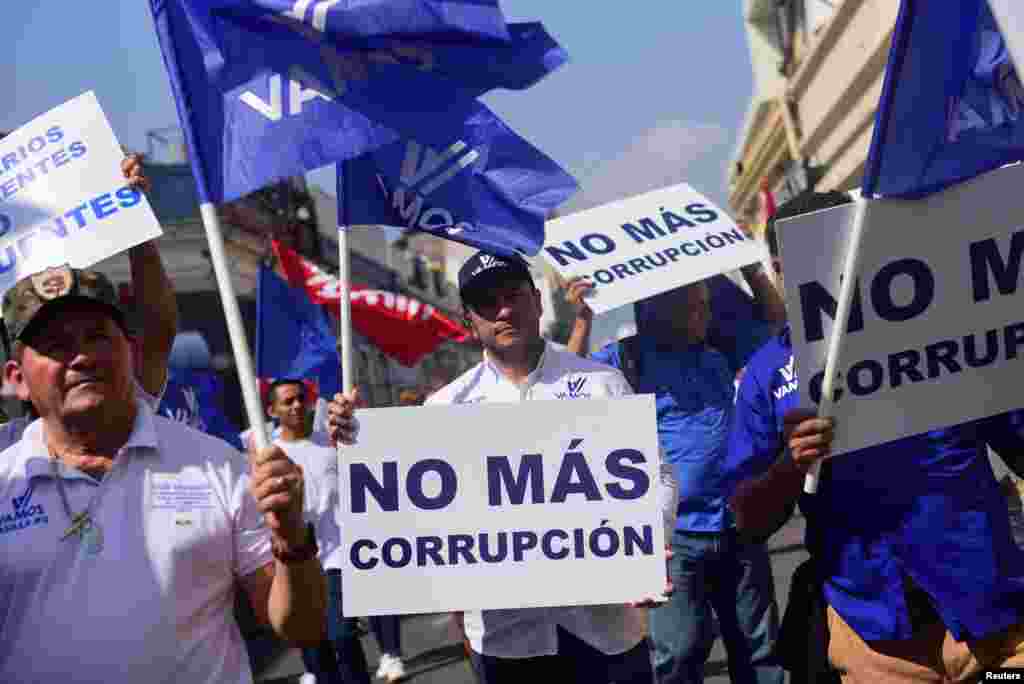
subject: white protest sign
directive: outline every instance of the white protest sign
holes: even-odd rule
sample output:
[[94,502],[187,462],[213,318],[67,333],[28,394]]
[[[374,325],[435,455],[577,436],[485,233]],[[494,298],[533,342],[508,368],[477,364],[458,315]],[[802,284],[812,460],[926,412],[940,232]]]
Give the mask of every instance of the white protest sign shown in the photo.
[[[841,352],[833,412],[837,422],[833,453],[838,454],[1024,407],[1020,384],[1024,363],[1024,298],[1018,294],[1024,245],[1024,165],[1006,167],[922,200],[870,200],[867,206],[857,285]],[[854,205],[850,204],[777,222],[801,404],[812,408],[818,399]]]
[[67,102],[38,117],[0,140],[0,293],[14,285],[19,279],[52,266],[67,264],[77,268],[84,268],[162,234],[161,228],[144,195],[126,186],[120,167],[124,154],[92,91]]
[[403,614],[467,610],[624,603],[662,595],[666,578],[663,519],[657,500],[659,459],[654,400],[649,395],[607,400],[539,401],[522,403],[377,409],[360,411],[359,445],[342,450],[340,477],[345,615]]
[[602,313],[671,289],[766,259],[767,249],[763,242],[746,236],[724,212],[686,184],[679,184],[577,213],[546,223],[547,242],[542,250],[546,259],[565,279],[584,276],[596,287],[588,302],[595,313]]

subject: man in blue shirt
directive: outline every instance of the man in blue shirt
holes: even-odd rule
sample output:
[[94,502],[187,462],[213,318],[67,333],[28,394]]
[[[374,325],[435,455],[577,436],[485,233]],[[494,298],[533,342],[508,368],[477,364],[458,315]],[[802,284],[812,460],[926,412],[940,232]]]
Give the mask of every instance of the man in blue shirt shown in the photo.
[[[727,469],[733,474],[731,503],[740,529],[760,536],[771,532],[797,497],[807,518],[807,547],[815,559],[827,605],[828,657],[845,682],[914,682],[975,681],[985,668],[1024,666],[1024,555],[1013,541],[1005,502],[988,460],[986,444],[1005,457],[1022,454],[1024,445],[1021,413],[1011,413],[910,437],[844,455],[824,464],[817,495],[801,495],[804,475],[811,464],[828,454],[833,423],[799,407],[789,330],[785,330],[752,357],[737,396]],[[828,199],[812,198],[796,207],[781,207],[777,218],[832,206]],[[1007,462],[1020,475],[1020,464]]]
[[[729,658],[729,671],[732,682],[782,683],[783,672],[770,658],[779,626],[769,559],[762,545],[745,542],[736,535],[726,504],[726,483],[730,481],[725,467],[726,445],[733,404],[735,370],[723,355],[706,344],[710,315],[708,285],[702,282],[663,293],[635,305],[637,336],[600,349],[592,358],[622,370],[636,392],[656,394],[659,440],[667,462],[674,465],[680,489],[677,523],[671,542],[674,556],[670,563],[670,577],[676,591],[667,603],[649,613],[649,628],[654,647],[652,656],[658,684],[677,684],[703,681],[703,669],[714,640],[710,608],[716,612]],[[781,299],[760,264],[743,269],[762,311],[784,311]]]

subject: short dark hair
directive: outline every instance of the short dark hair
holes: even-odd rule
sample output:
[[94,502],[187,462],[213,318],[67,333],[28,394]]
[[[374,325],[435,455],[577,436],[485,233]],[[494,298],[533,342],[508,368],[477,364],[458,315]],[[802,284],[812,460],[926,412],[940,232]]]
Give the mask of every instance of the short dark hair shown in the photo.
[[832,190],[827,192],[806,191],[801,193],[779,206],[774,215],[768,220],[765,231],[765,236],[771,255],[776,258],[779,252],[775,226],[777,220],[791,218],[802,214],[843,205],[852,202],[851,196],[844,192]]
[[277,387],[285,386],[298,386],[300,390],[300,395],[304,403],[306,399],[306,387],[303,379],[291,378],[281,378],[273,381],[269,386],[267,390],[266,401],[267,408],[270,408],[275,400]]

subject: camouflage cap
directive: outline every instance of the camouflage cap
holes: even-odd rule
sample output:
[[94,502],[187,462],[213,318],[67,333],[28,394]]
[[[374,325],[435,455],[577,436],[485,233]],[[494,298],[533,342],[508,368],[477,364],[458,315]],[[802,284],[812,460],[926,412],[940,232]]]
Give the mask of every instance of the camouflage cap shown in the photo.
[[18,341],[34,322],[43,320],[43,314],[69,301],[82,300],[96,303],[108,309],[112,319],[125,330],[124,314],[119,307],[114,287],[106,276],[96,271],[75,269],[65,265],[51,268],[22,279],[4,293],[2,307],[3,321],[10,341]]

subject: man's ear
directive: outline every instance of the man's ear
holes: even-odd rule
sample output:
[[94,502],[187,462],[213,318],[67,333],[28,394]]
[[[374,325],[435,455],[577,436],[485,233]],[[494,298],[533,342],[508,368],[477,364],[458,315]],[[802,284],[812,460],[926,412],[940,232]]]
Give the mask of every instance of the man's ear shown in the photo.
[[21,401],[30,401],[30,396],[27,384],[25,381],[19,361],[9,360],[4,365],[4,381],[15,388],[16,397]]

